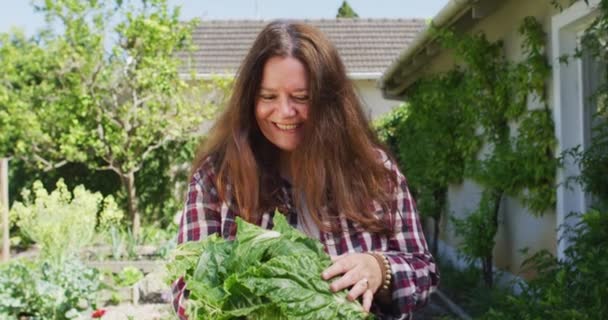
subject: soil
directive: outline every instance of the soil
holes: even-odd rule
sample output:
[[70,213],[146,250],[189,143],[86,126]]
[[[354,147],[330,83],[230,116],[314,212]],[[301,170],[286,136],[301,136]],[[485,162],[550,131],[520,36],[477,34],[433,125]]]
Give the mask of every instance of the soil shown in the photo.
[[120,304],[122,305],[103,307],[107,311],[101,319],[114,320],[164,320],[175,319],[174,315],[169,304],[142,304],[138,305],[128,304]]

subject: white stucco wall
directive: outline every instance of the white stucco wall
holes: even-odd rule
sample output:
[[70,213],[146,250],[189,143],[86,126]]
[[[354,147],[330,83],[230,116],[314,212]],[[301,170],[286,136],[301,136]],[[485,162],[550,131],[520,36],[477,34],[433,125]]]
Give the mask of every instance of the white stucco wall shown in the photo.
[[383,114],[389,111],[400,104],[402,101],[383,99],[381,90],[377,86],[377,79],[372,80],[366,79],[362,79],[360,80],[354,80],[355,85],[366,110],[367,114],[370,119],[376,119]]

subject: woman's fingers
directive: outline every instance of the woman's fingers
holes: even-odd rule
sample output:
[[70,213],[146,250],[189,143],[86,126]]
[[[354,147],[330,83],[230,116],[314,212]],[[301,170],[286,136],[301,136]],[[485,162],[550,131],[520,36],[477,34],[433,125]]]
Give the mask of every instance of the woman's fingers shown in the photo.
[[346,272],[343,276],[334,281],[330,284],[330,288],[333,292],[337,292],[350,287],[354,286],[357,282],[361,280],[362,278],[360,275],[356,274],[355,270],[351,270],[347,272]]
[[355,300],[365,292],[369,290],[369,282],[367,278],[363,278],[355,283],[352,287],[347,296],[349,300],[353,301]]
[[372,291],[368,289],[363,294],[363,302],[362,300],[363,309],[367,312],[369,312],[371,308],[371,305],[373,301],[373,297],[374,295]]
[[332,258],[332,265],[322,272],[322,278],[326,280],[342,275],[330,284],[330,290],[337,292],[346,289],[350,289],[346,298],[352,301],[361,298],[363,309],[368,313],[370,309],[373,301],[374,292],[378,289],[381,284],[381,268],[375,258],[368,254],[346,254]]
[[354,267],[349,263],[349,259],[346,259],[339,258],[344,256],[339,256],[334,262],[331,266],[322,272],[322,277],[324,280],[328,280],[334,277],[345,273]]

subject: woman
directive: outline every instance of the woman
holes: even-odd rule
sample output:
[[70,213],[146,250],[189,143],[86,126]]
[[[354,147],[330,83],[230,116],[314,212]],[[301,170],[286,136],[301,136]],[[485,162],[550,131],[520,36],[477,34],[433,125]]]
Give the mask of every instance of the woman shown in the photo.
[[[438,282],[438,274],[432,257],[428,252],[417,214],[404,177],[376,139],[369,126],[356,93],[336,50],[320,31],[308,25],[283,21],[275,21],[266,26],[258,36],[241,66],[226,110],[218,120],[195,160],[185,208],[180,224],[178,242],[197,241],[217,232],[228,240],[234,238],[236,216],[266,228],[271,228],[273,212],[277,208],[286,215],[289,222],[310,236],[319,239],[334,262],[321,276],[330,282],[333,291],[349,289],[349,299],[361,299],[364,309],[384,318],[408,318],[416,307],[423,305]],[[174,306],[181,318],[185,318],[183,305],[188,293],[181,278],[174,285]]]

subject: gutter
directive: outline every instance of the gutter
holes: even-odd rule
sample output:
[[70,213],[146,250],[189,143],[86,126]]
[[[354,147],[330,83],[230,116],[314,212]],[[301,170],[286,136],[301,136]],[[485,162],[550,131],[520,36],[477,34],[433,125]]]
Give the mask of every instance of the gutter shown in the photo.
[[[392,79],[400,69],[400,66],[409,64],[418,53],[425,49],[425,48],[433,39],[430,28],[426,28],[411,43],[388,68],[380,80],[380,87],[386,97],[390,95],[386,93],[387,85],[387,80]],[[437,27],[442,27],[454,23],[468,8],[480,0],[450,0],[439,12],[432,20],[432,24]]]

